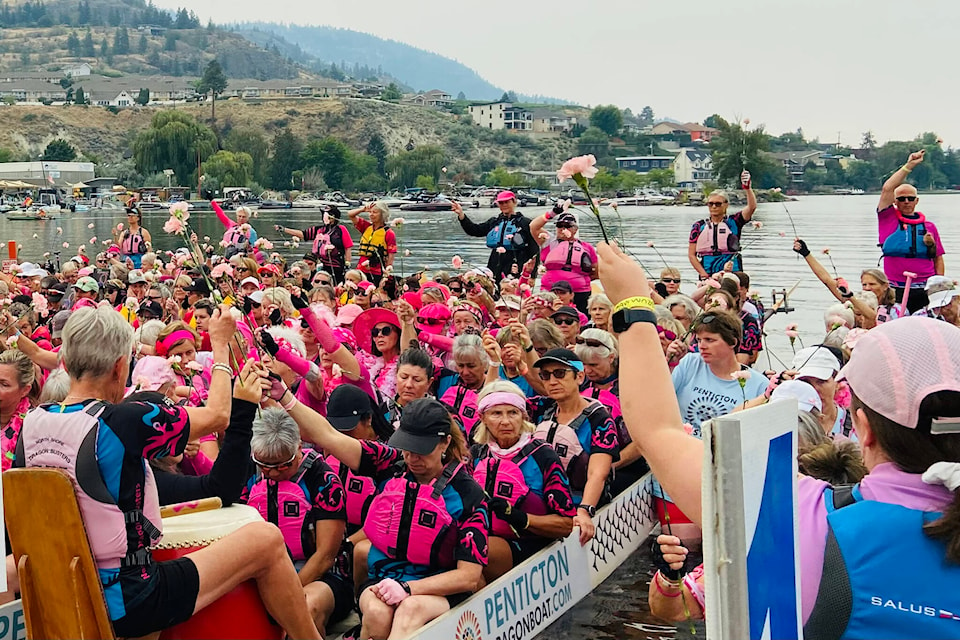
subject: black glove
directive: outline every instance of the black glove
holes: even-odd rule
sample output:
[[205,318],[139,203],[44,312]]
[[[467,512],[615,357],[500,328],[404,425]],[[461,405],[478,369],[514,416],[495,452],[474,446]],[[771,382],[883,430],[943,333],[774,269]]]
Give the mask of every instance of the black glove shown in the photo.
[[504,498],[495,498],[489,501],[490,507],[494,514],[512,526],[518,532],[526,529],[528,525],[528,515],[520,509],[512,507]]
[[565,212],[562,203],[558,200],[554,205],[552,211],[555,215],[559,215]]
[[795,242],[800,245],[799,249],[795,249],[793,250],[802,256],[802,257],[806,257],[810,255],[810,251],[805,242],[801,239],[797,239]]
[[280,349],[273,336],[267,331],[260,331],[258,334],[260,342],[264,348],[271,356],[275,357],[278,353]]
[[244,297],[243,302],[243,311],[244,315],[248,315],[252,313],[253,307],[253,301],[248,297]]
[[854,294],[846,287],[842,286],[838,286],[838,290],[840,294],[844,299],[848,299],[852,298]]
[[274,228],[276,232],[281,233],[283,232],[284,227],[281,225],[274,225]]
[[651,547],[651,554],[654,565],[664,577],[671,581],[676,582],[680,580],[683,574],[687,573],[687,564],[689,560],[689,553],[684,563],[684,566],[677,570],[671,568],[664,558],[661,548],[654,537]]
[[283,319],[281,311],[276,307],[270,314],[268,319],[272,326],[277,326],[283,323]]
[[299,296],[291,296],[292,303],[297,310],[301,310],[305,309],[309,307],[309,303],[307,299],[306,295],[302,289]]

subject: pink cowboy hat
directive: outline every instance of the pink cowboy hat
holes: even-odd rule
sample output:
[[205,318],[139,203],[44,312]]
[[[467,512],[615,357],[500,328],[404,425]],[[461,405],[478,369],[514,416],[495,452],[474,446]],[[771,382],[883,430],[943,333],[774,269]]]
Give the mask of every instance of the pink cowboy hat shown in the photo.
[[401,323],[397,315],[392,311],[377,307],[363,311],[355,320],[353,326],[353,332],[361,349],[368,353],[372,353],[371,349],[372,343],[371,330],[378,324],[383,323],[387,323],[393,326],[399,331],[401,328]]

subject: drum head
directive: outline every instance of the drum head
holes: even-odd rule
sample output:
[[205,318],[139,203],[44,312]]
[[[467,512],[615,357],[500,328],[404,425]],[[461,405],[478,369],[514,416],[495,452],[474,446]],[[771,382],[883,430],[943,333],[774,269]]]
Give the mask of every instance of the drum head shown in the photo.
[[230,507],[181,515],[162,519],[163,536],[156,548],[165,549],[184,548],[206,546],[250,523],[264,521],[256,509],[246,505],[237,504]]

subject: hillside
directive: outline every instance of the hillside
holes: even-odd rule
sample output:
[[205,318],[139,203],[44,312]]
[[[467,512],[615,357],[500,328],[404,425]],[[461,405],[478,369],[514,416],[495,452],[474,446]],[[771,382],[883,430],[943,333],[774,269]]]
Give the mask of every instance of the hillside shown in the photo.
[[[222,135],[232,128],[253,128],[269,139],[286,128],[300,138],[334,136],[357,150],[362,150],[375,132],[382,136],[390,153],[401,151],[412,141],[415,146],[434,144],[442,147],[452,171],[488,171],[497,166],[544,170],[555,168],[573,152],[574,142],[567,138],[537,140],[503,131],[490,132],[452,115],[424,108],[372,100],[346,99],[268,101],[253,103],[237,100],[217,101],[217,127]],[[111,165],[129,156],[132,141],[140,131],[148,127],[156,108],[127,108],[115,113],[99,107],[71,106],[50,107],[18,105],[0,108],[0,148],[8,148],[18,157],[36,157],[50,141],[58,137],[66,139],[83,154],[106,165],[103,170],[109,174]],[[176,107],[205,121],[210,112],[208,103],[190,103]]]
[[358,64],[377,69],[398,79],[415,90],[422,91],[440,88],[455,96],[462,92],[470,99],[495,100],[503,94],[504,90],[493,85],[467,66],[449,58],[402,43],[351,30],[320,26],[287,25],[257,22],[240,24],[232,27],[237,32],[264,46],[270,42],[269,34],[276,34],[318,59],[330,63]]

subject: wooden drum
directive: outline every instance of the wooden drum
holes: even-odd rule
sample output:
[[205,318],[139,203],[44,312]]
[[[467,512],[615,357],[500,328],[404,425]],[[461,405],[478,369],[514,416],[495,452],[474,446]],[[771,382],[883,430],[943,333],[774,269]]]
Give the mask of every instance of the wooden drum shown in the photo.
[[[210,640],[222,638],[280,640],[283,636],[283,630],[271,620],[263,604],[254,581],[248,580],[183,623],[164,630],[160,636],[162,640]],[[163,535],[159,544],[152,550],[154,559],[158,562],[180,558],[205,547],[250,523],[264,521],[257,510],[245,505],[236,505],[225,508],[191,513],[163,519]]]

